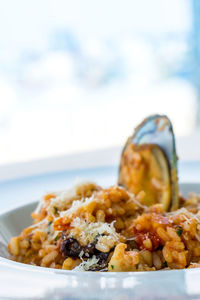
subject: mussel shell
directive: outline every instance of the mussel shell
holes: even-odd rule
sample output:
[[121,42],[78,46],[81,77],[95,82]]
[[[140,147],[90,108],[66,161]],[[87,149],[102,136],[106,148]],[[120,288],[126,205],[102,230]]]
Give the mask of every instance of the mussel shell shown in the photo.
[[175,141],[174,133],[173,129],[172,124],[167,116],[163,115],[154,115],[147,118],[136,128],[132,137],[131,138],[131,142],[136,145],[147,144],[155,144],[157,145],[163,150],[167,157],[171,168],[177,168],[177,159]]
[[132,193],[136,195],[141,191],[145,192],[142,199],[142,204],[148,206],[159,203],[162,203],[165,210],[169,209],[171,197],[171,192],[170,175],[169,166],[165,155],[161,149],[156,145],[151,144],[137,145],[129,144],[126,149],[123,153],[121,160],[121,166],[119,175],[119,179],[118,183],[126,188]]
[[[122,153],[119,174],[119,179],[118,183],[122,185],[123,179],[123,172],[121,172],[123,167],[124,161],[123,155],[127,148],[131,144],[137,146],[138,152],[141,145],[155,145],[161,149],[164,154],[166,161],[165,165],[167,164],[168,166],[170,182],[170,188],[171,190],[169,204],[164,206],[167,209],[174,210],[178,208],[179,206],[178,182],[177,175],[177,157],[176,152],[175,139],[172,125],[170,121],[167,116],[163,115],[154,115],[147,118],[135,129],[134,133],[128,140],[124,148]],[[162,161],[159,159],[160,163]]]

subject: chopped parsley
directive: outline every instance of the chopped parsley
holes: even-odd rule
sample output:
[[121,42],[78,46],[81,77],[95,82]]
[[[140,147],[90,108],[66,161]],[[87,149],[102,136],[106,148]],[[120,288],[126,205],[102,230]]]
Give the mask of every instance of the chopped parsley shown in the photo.
[[55,241],[59,240],[60,238],[60,234],[58,234],[55,239]]
[[58,212],[58,208],[56,207],[54,207],[54,214],[56,215]]
[[168,265],[166,261],[165,261],[163,265],[165,268],[169,266]]
[[177,236],[181,236],[181,235],[183,231],[184,230],[180,227],[178,229],[177,227],[176,233],[179,235]]
[[114,265],[111,265],[111,268],[114,269]]
[[49,223],[48,221],[47,232],[49,235],[51,231],[51,225],[53,222],[51,220]]

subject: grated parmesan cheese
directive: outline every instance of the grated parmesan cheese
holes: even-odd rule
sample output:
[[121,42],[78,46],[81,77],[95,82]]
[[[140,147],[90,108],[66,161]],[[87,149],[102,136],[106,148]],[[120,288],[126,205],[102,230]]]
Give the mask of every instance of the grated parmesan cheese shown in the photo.
[[198,222],[200,222],[200,220],[198,216],[190,212],[185,208],[184,207],[180,209],[179,209],[176,211],[170,212],[166,214],[169,216],[177,216],[181,214],[183,214],[183,215],[185,219],[188,223],[191,223],[191,220],[194,219]]
[[115,221],[114,221],[111,223],[101,222],[89,223],[84,220],[83,220],[78,217],[77,217],[72,221],[71,226],[73,231],[73,228],[79,228],[80,233],[79,236],[82,242],[87,243],[93,242],[96,237],[98,236],[102,236],[103,234],[107,236],[107,239],[110,239],[114,241],[115,242],[119,241],[119,235],[116,231],[114,225]]
[[43,198],[41,198],[35,210],[34,211],[35,214],[38,214],[43,206],[44,202]]
[[59,211],[65,211],[71,204],[71,203],[82,199],[79,198],[81,198],[80,195],[77,195],[77,190],[82,187],[81,186],[90,184],[95,186],[97,185],[93,182],[85,181],[84,182],[80,182],[77,184],[76,184],[71,188],[66,191],[62,191],[54,193],[56,196],[56,198],[52,198],[50,203],[49,210],[52,212],[55,206]]
[[65,210],[70,203],[76,198],[76,191],[75,186],[67,191],[63,191],[57,194],[56,198],[52,198],[50,203],[49,210],[52,211],[54,210],[54,206],[55,207],[60,211]]
[[148,207],[144,205],[142,205],[137,199],[136,201],[135,195],[130,193],[130,192],[127,191],[127,193],[132,201],[139,207],[143,209],[144,209],[144,211],[148,210]]
[[62,217],[66,215],[72,215],[77,212],[80,208],[84,208],[85,207],[92,202],[95,201],[93,195],[89,198],[84,198],[80,200],[77,200],[73,201],[72,206],[68,209],[64,211],[60,212],[60,217]]
[[42,220],[41,221],[30,226],[27,228],[36,228],[43,224],[47,224],[48,222],[48,221],[46,218]]
[[98,261],[100,261],[95,257],[97,256],[93,255],[92,258],[89,259],[85,261],[81,261],[83,262],[72,270],[75,271],[80,271],[85,272],[83,271],[88,271],[92,268],[90,267],[94,268],[98,265]]

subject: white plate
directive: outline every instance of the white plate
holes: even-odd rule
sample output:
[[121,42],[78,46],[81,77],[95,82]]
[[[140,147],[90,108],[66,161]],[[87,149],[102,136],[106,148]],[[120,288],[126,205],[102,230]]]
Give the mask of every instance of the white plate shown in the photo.
[[[6,258],[7,252],[6,247],[10,237],[17,235],[25,227],[31,224],[30,214],[36,205],[37,202],[25,205],[0,215],[0,299],[74,299],[92,299],[96,300],[101,299],[121,299],[126,300],[133,299],[187,299],[189,298],[200,299],[200,269],[177,270],[167,271],[115,273],[78,272],[50,269],[22,264],[11,261]],[[181,192],[185,195],[192,191],[200,193],[200,185],[196,184],[181,184]]]

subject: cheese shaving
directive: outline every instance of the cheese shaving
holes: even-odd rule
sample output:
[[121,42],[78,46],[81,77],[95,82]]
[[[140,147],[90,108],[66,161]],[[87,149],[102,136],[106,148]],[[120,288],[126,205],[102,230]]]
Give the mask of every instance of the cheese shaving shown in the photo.
[[81,208],[87,207],[87,205],[91,203],[91,202],[95,200],[94,199],[93,195],[89,198],[84,198],[80,200],[77,200],[73,201],[72,206],[68,209],[64,211],[60,212],[60,217],[62,217],[66,215],[73,215],[75,213]]
[[92,257],[92,258],[85,261],[81,261],[83,262],[72,270],[75,271],[80,271],[84,272],[85,271],[89,271],[91,269],[96,267],[98,263],[98,260],[94,254]]
[[85,241],[85,243],[91,242],[94,241],[95,238],[100,235],[108,235],[113,241],[117,242],[119,239],[119,235],[116,231],[114,225],[115,221],[109,224],[110,223],[103,222],[87,223],[87,222],[77,217],[77,218],[74,219],[71,224],[71,227],[74,228],[78,227],[79,228],[81,233],[80,234],[81,239]]

